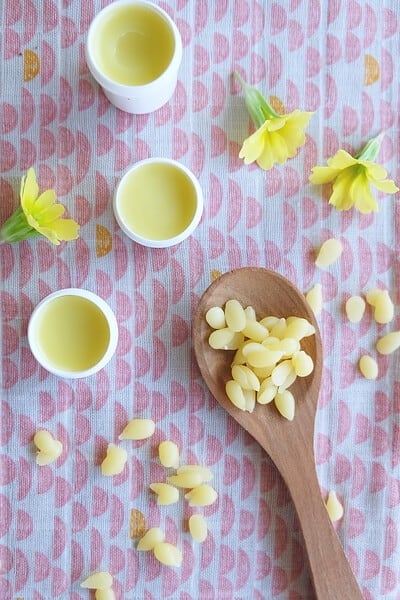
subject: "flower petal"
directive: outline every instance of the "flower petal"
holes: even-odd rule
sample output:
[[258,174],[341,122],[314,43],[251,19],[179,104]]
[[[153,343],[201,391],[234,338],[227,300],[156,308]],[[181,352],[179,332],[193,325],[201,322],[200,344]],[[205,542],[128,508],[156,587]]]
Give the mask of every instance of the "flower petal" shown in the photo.
[[339,149],[334,156],[327,160],[327,165],[332,168],[342,170],[348,167],[359,163],[359,161],[351,156],[349,153],[342,149]]
[[239,153],[239,157],[244,159],[245,164],[249,164],[255,161],[259,157],[262,152],[264,148],[265,141],[265,137],[268,133],[266,130],[266,125],[265,123],[245,140]]
[[36,213],[36,211],[32,211],[32,215],[38,222],[42,226],[51,226],[54,221],[59,218],[65,213],[65,209],[63,205],[59,203],[56,203],[50,206],[45,210],[41,212]]
[[39,190],[34,169],[32,167],[28,169],[26,176],[21,178],[20,193],[20,199],[21,205],[25,214],[29,213],[38,195]]
[[45,211],[54,205],[56,201],[56,195],[54,190],[46,190],[37,198],[32,207],[31,212],[34,212],[35,214],[39,214]]
[[342,211],[350,209],[353,204],[352,189],[353,175],[352,177],[351,169],[347,169],[340,173],[333,184],[333,189],[332,194],[329,200],[329,204],[333,205],[338,211]]
[[340,169],[336,169],[329,167],[321,167],[317,166],[312,168],[312,172],[309,177],[309,181],[313,183],[318,185],[331,182],[337,177],[340,172]]
[[57,236],[59,240],[67,241],[77,239],[80,226],[74,220],[70,219],[66,219],[62,218],[64,219],[59,219],[52,224],[51,228]]
[[388,194],[393,194],[400,190],[399,189],[396,185],[393,180],[387,180],[389,179],[382,180],[370,179],[370,183],[375,187],[381,191]]

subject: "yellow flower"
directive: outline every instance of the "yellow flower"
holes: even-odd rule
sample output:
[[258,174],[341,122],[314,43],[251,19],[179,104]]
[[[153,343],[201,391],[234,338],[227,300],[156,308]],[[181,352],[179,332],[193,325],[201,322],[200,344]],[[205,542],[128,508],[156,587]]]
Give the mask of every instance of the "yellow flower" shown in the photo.
[[371,191],[370,184],[382,192],[390,194],[396,193],[399,189],[392,180],[387,179],[387,170],[374,162],[379,150],[381,138],[379,136],[370,141],[359,154],[354,157],[344,150],[340,148],[335,155],[327,160],[327,166],[323,167],[315,166],[309,179],[312,183],[321,184],[333,182],[332,192],[329,201],[339,211],[348,210],[353,206],[362,213],[378,212],[378,205]]
[[20,195],[20,206],[1,228],[0,233],[0,241],[14,242],[40,235],[44,236],[55,245],[59,245],[61,241],[72,240],[78,238],[79,225],[74,220],[62,218],[65,212],[64,206],[56,202],[56,196],[54,190],[48,190],[39,195],[39,190],[34,169],[30,168],[25,176],[21,178]]
[[277,114],[262,95],[254,88],[247,85],[236,71],[234,74],[243,88],[247,109],[254,124],[258,129],[245,140],[238,156],[243,159],[246,165],[255,162],[263,169],[268,171],[276,163],[282,164],[296,155],[298,149],[304,144],[306,139],[304,131],[313,113],[301,111],[297,109],[290,113],[281,115]]

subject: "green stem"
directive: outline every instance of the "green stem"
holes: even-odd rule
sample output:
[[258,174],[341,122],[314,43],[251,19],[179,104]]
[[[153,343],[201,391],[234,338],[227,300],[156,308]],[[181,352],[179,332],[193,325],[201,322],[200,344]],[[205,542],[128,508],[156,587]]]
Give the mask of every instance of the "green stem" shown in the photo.
[[379,152],[381,144],[382,139],[384,135],[384,132],[382,132],[377,136],[368,141],[366,145],[355,155],[355,158],[361,160],[365,160],[373,162],[376,158]]
[[0,242],[5,242],[12,243],[40,235],[36,230],[29,225],[21,207],[18,207],[16,210],[6,221],[0,228]]
[[250,116],[257,129],[264,124],[266,120],[273,118],[279,118],[280,116],[273,109],[261,93],[255,88],[246,83],[237,71],[234,71],[234,75],[242,87],[245,97],[246,106]]

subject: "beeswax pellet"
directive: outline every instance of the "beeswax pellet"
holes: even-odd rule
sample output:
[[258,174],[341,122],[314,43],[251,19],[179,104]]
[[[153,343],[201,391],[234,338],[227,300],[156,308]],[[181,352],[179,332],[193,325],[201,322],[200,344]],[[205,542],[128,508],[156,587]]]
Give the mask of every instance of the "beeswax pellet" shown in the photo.
[[224,310],[218,306],[214,306],[209,309],[206,314],[205,318],[208,324],[214,329],[220,329],[225,328],[226,324]]
[[154,554],[158,561],[168,566],[179,567],[182,562],[182,555],[180,550],[174,545],[168,542],[161,542],[155,545],[153,550]]
[[203,483],[202,474],[200,471],[193,470],[191,471],[188,470],[172,476],[168,477],[167,480],[170,483],[180,488],[188,488],[186,489],[192,488]]
[[150,437],[154,434],[155,430],[155,422],[151,419],[131,419],[125,427],[119,437],[119,439],[140,440],[146,439]]
[[355,323],[359,322],[362,318],[364,314],[365,308],[365,302],[363,298],[357,295],[354,295],[349,298],[346,303],[345,308],[347,317],[351,323]]
[[225,317],[226,323],[229,329],[235,332],[239,332],[243,330],[246,324],[246,315],[243,308],[239,302],[235,299],[231,299],[226,302],[225,307]]
[[260,386],[260,382],[258,378],[252,370],[248,367],[244,365],[234,365],[232,368],[232,376],[234,380],[238,382],[242,389],[259,391]]
[[290,360],[284,360],[277,365],[274,369],[271,374],[271,380],[274,385],[278,387],[283,384],[283,383],[293,370],[292,361]]
[[379,353],[385,355],[391,354],[400,347],[400,331],[395,331],[387,334],[379,339],[376,344],[376,348]]
[[198,472],[201,476],[202,482],[208,482],[213,479],[213,475],[211,471],[206,467],[201,465],[193,464],[182,464],[177,470],[177,474],[182,474],[189,471],[192,472]]
[[185,499],[189,500],[189,506],[207,506],[212,504],[216,501],[217,497],[217,493],[211,485],[207,484],[202,484],[197,486],[185,494]]
[[387,324],[393,319],[394,315],[394,306],[392,301],[387,290],[382,290],[377,296],[375,303],[374,318],[377,323],[382,324]]
[[292,364],[296,375],[300,377],[305,377],[309,375],[313,370],[314,366],[312,358],[304,351],[300,350],[293,355],[292,360]]
[[329,491],[328,498],[326,502],[326,507],[330,518],[332,522],[337,521],[341,519],[344,513],[344,509],[337,496],[335,491]]
[[306,295],[306,299],[311,308],[316,316],[318,316],[322,309],[323,300],[322,293],[322,284],[317,283],[308,291]]
[[189,528],[190,533],[192,537],[196,542],[200,543],[204,542],[207,536],[208,531],[207,524],[203,516],[199,514],[195,514],[190,517],[188,522]]
[[293,394],[289,390],[285,390],[280,393],[279,392],[275,395],[274,402],[276,407],[282,416],[286,418],[287,420],[291,421],[294,419],[295,409],[295,403]]
[[167,440],[160,443],[158,448],[159,456],[160,461],[163,466],[167,468],[172,467],[177,468],[179,464],[179,450],[177,445],[173,441]]
[[179,500],[179,492],[177,488],[167,483],[150,483],[150,489],[157,494],[157,505],[169,505],[175,503]]
[[378,374],[378,367],[377,363],[371,356],[367,355],[363,355],[359,361],[359,368],[362,374],[365,378],[373,380],[377,378]]
[[124,468],[127,461],[127,451],[123,448],[119,447],[114,444],[108,444],[106,456],[101,464],[101,471],[104,476],[113,476],[118,474],[122,472]]
[[318,268],[324,269],[334,263],[339,258],[342,253],[343,249],[342,244],[338,239],[330,238],[325,241],[321,246],[316,259],[315,263]]
[[162,530],[158,527],[153,527],[148,529],[141,539],[139,541],[137,547],[137,551],[148,551],[153,550],[156,545],[161,542],[165,541],[165,536]]
[[246,402],[244,394],[242,389],[238,382],[234,380],[230,380],[226,382],[225,390],[227,396],[234,405],[238,408],[242,410],[246,410]]
[[36,458],[37,464],[41,466],[50,464],[56,460],[62,454],[63,446],[59,440],[55,439],[49,431],[45,430],[40,430],[35,433],[33,441],[38,451]]
[[266,377],[261,384],[260,389],[257,395],[257,402],[260,404],[267,404],[271,402],[274,398],[277,392],[277,386],[272,383],[271,377]]
[[239,332],[235,332],[227,328],[221,328],[223,329],[218,329],[212,332],[209,337],[209,345],[214,349],[225,349],[223,350],[237,349],[243,341],[243,334]]
[[377,288],[373,288],[373,289],[368,290],[366,294],[366,299],[367,303],[374,307],[378,298],[381,294],[381,290]]
[[89,589],[94,589],[105,590],[111,588],[113,581],[113,577],[109,572],[105,571],[101,571],[93,574],[89,576],[81,583],[81,587]]
[[106,589],[96,589],[95,594],[95,600],[115,600],[115,596],[114,591],[110,588]]

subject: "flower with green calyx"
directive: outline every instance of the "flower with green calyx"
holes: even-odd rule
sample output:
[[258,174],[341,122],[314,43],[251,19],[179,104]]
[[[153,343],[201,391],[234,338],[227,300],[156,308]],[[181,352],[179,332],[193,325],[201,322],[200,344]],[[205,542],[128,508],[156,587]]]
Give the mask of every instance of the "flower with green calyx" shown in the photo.
[[256,162],[263,170],[270,170],[275,163],[282,164],[286,162],[288,158],[294,157],[299,149],[306,141],[304,130],[307,125],[313,113],[301,111],[297,109],[289,113],[280,115],[276,113],[260,92],[243,81],[242,77],[235,70],[234,75],[242,87],[245,98],[245,103],[251,119],[257,130],[244,141],[238,157],[244,159],[245,164]]
[[16,210],[0,228],[0,243],[9,242],[16,242],[42,235],[55,245],[59,245],[61,241],[68,241],[78,238],[79,225],[73,219],[62,218],[65,212],[64,206],[56,201],[56,195],[54,190],[47,190],[39,195],[39,190],[34,169],[30,168],[25,176],[21,178],[20,195],[20,205]]
[[333,182],[332,191],[329,201],[338,211],[347,211],[353,206],[361,213],[377,212],[379,208],[375,198],[371,192],[370,184],[382,192],[389,194],[395,194],[399,189],[392,180],[387,179],[387,170],[374,162],[380,149],[382,133],[368,142],[360,152],[353,156],[343,149],[339,149],[334,156],[327,160],[327,166],[313,168],[309,179],[312,183],[321,184]]

